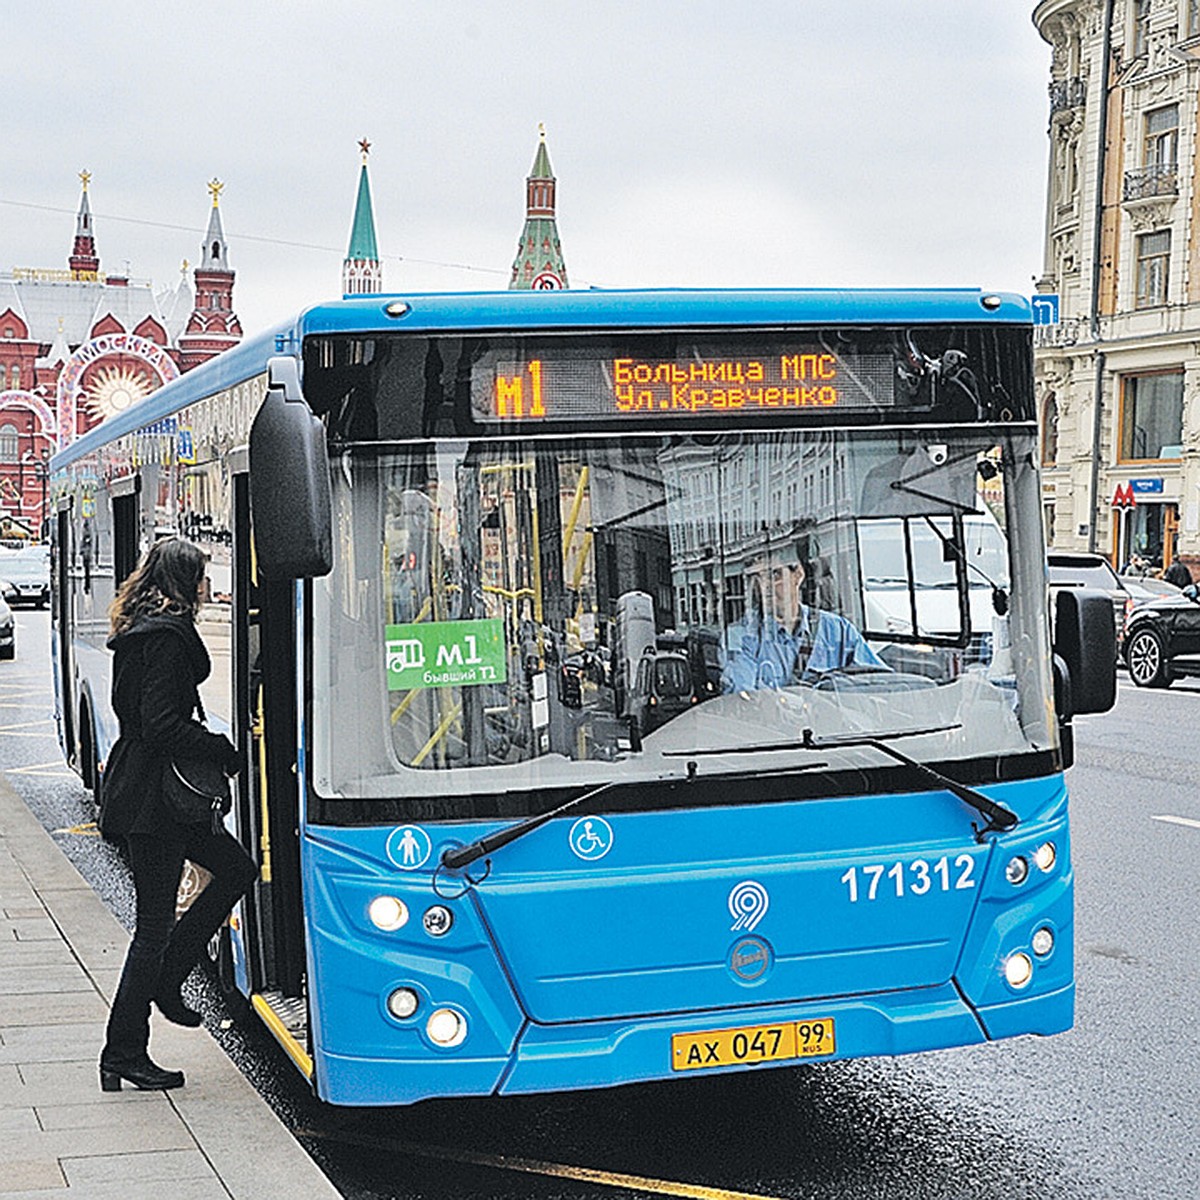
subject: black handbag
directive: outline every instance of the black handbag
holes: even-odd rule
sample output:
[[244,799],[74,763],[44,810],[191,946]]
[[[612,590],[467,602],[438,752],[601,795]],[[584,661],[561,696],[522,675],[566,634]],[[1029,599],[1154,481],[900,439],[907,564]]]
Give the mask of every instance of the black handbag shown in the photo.
[[223,826],[223,819],[230,809],[232,798],[229,780],[220,767],[205,760],[191,759],[171,759],[165,764],[162,793],[166,807],[173,818],[182,824],[194,824],[208,821],[214,834],[219,833]]
[[[167,761],[163,768],[162,796],[168,811],[175,820],[184,824],[196,824],[208,821],[213,834],[219,833],[223,827],[223,819],[230,809],[232,801],[230,782],[223,769],[217,763],[201,759],[174,758]],[[203,707],[197,696],[197,706],[202,722],[205,718]]]

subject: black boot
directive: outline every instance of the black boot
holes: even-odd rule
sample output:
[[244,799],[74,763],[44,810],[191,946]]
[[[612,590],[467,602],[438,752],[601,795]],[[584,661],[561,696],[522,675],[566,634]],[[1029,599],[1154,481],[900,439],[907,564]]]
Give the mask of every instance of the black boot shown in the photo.
[[203,1022],[203,1015],[186,1005],[177,989],[166,989],[155,997],[155,1003],[164,1017],[169,1021],[181,1026],[193,1028],[199,1027]]
[[185,1082],[183,1072],[160,1068],[149,1059],[148,1054],[131,1060],[106,1060],[103,1056],[99,1064],[101,1089],[106,1092],[121,1091],[123,1079],[142,1090],[163,1090],[181,1087]]

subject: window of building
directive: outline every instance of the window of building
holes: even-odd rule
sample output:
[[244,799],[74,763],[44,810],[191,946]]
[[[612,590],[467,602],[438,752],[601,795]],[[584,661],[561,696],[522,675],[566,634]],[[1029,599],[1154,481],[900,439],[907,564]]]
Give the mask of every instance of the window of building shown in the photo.
[[7,368],[6,364],[0,363],[0,391],[7,390]]
[[1139,460],[1179,459],[1182,451],[1183,371],[1127,376],[1122,381],[1121,422],[1119,457],[1120,461]]
[[1047,395],[1043,404],[1042,415],[1042,450],[1041,461],[1044,466],[1055,466],[1057,461],[1059,412],[1055,393],[1051,391]]
[[13,364],[11,371],[10,385],[12,390],[18,390],[20,387],[20,369],[19,364]]
[[0,462],[13,463],[18,461],[19,445],[19,433],[17,427],[11,424],[0,425]]
[[1177,161],[1179,115],[1178,104],[1173,104],[1147,113],[1145,119],[1145,136],[1143,152],[1144,165],[1174,169]]
[[1171,240],[1171,232],[1166,230],[1140,235],[1137,239],[1137,271],[1135,308],[1143,308],[1161,306],[1167,303]]
[[1147,49],[1151,2],[1147,0],[1135,0],[1133,22],[1131,53],[1134,58],[1146,53]]
[[1186,0],[1185,38],[1200,35],[1200,0]]

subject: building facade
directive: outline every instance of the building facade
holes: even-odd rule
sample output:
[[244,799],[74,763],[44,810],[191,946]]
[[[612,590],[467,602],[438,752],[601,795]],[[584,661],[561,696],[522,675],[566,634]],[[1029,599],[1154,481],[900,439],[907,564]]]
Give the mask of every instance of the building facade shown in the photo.
[[65,269],[17,268],[0,274],[0,537],[37,536],[46,513],[47,461],[52,453],[112,414],[123,410],[169,380],[237,343],[243,335],[233,306],[234,271],[230,265],[219,210],[220,182],[209,183],[212,205],[200,262],[189,285],[186,260],[176,286],[155,290],[150,281],[102,272],[90,203],[90,176],[85,170],[73,238]]
[[1041,0],[1032,11],[1036,28],[1053,49],[1050,86],[1049,157],[1043,273],[1036,290],[1059,296],[1059,322],[1036,330],[1036,372],[1041,426],[1046,538],[1054,547],[1099,550],[1119,567],[1137,553],[1164,567],[1176,552],[1200,575],[1200,159],[1196,156],[1200,113],[1200,0]]

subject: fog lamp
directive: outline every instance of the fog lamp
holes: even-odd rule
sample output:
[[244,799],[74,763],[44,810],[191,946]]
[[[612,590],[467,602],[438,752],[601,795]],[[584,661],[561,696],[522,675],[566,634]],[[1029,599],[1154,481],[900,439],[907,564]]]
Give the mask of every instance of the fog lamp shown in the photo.
[[453,914],[447,907],[440,905],[433,905],[423,913],[423,927],[430,936],[439,937],[448,933],[453,923]]
[[1054,947],[1054,935],[1048,927],[1042,927],[1035,931],[1031,940],[1032,949],[1037,957],[1046,957]]
[[1029,956],[1023,952],[1017,952],[1009,957],[1004,963],[1004,973],[1007,981],[1013,988],[1018,989],[1026,987],[1032,978],[1033,964]]
[[462,1043],[466,1036],[467,1027],[465,1018],[455,1010],[447,1008],[438,1008],[430,1016],[426,1024],[426,1033],[435,1044],[445,1047],[453,1047]]
[[1005,871],[1006,879],[1014,886],[1022,884],[1028,876],[1029,870],[1029,865],[1026,859],[1020,856],[1014,856],[1007,865]]
[[391,932],[400,928],[408,921],[408,906],[401,900],[395,897],[384,895],[377,897],[370,902],[368,909],[369,918],[378,929]]
[[1048,872],[1054,868],[1057,858],[1056,845],[1052,842],[1046,842],[1037,847],[1033,855],[1034,862],[1042,872]]
[[412,988],[402,987],[394,990],[387,998],[387,1007],[392,1016],[400,1020],[404,1020],[412,1017],[419,1007],[419,996]]

